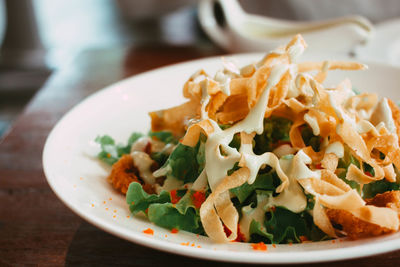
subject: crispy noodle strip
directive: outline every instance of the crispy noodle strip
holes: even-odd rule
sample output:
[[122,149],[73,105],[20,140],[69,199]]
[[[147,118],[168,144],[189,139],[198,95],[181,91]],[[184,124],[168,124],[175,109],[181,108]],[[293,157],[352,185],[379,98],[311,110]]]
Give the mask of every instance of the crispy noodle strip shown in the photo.
[[209,120],[203,120],[189,127],[184,137],[181,142],[183,145],[194,147],[197,143],[199,139],[200,133],[202,133],[206,135],[207,136],[214,131],[214,127],[213,126],[210,122]]
[[[367,66],[363,64],[356,62],[336,61],[328,61],[330,66],[326,69],[330,70],[334,70],[338,69],[343,70],[363,70],[367,68]],[[298,66],[298,72],[307,72],[315,70],[319,70],[323,69],[325,62],[304,62],[297,64]]]
[[[237,227],[239,216],[229,197],[229,189],[231,189],[241,185],[246,182],[250,175],[250,170],[246,167],[242,167],[229,176],[226,176],[216,188],[208,197],[202,205],[200,209],[200,216],[202,224],[206,233],[209,237],[217,242],[228,242],[237,239]],[[226,236],[222,221],[231,232],[229,237]],[[223,205],[228,205],[225,207],[221,206]],[[218,214],[216,209],[216,208],[218,209]]]

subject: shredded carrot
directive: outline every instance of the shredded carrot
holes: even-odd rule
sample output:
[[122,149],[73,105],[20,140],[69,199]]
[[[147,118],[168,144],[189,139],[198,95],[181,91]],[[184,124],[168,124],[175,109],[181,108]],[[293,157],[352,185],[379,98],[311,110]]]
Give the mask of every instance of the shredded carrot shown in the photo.
[[264,242],[260,242],[258,243],[252,243],[251,245],[253,249],[253,250],[266,251],[267,251],[267,246]]
[[153,229],[149,228],[148,228],[144,230],[143,229],[143,233],[151,235],[155,234],[154,233]]

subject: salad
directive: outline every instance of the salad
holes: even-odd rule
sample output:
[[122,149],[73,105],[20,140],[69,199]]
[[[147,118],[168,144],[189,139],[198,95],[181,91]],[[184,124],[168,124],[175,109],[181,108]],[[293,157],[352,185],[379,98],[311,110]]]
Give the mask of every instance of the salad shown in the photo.
[[98,158],[113,166],[108,179],[114,188],[124,194],[132,214],[145,216],[155,224],[175,231],[182,230],[207,236],[217,242],[260,242],[278,244],[317,241],[347,236],[354,239],[391,233],[399,230],[400,194],[400,149],[399,144],[400,122],[400,109],[389,99],[369,93],[359,93],[353,90],[350,80],[346,79],[334,87],[324,87],[323,83],[330,70],[363,70],[367,66],[354,62],[331,61],[319,62],[297,62],[307,45],[301,35],[297,35],[286,45],[271,52],[258,62],[239,68],[231,62],[224,62],[224,68],[211,76],[201,70],[192,75],[183,86],[183,94],[187,102],[172,108],[151,112],[151,131],[147,134],[133,133],[126,144],[117,144],[109,135],[100,136],[95,140],[102,146]]

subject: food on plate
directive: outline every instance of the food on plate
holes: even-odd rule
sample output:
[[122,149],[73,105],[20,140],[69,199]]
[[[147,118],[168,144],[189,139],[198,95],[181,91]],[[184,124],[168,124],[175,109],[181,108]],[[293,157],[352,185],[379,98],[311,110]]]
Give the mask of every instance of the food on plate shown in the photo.
[[307,46],[299,34],[286,45],[271,52],[258,62],[239,68],[231,62],[224,61],[224,68],[211,76],[201,70],[192,75],[183,86],[183,94],[187,101],[179,106],[150,113],[152,130],[146,135],[133,133],[126,145],[116,144],[109,135],[96,138],[101,145],[100,159],[113,166],[108,180],[125,196],[132,214],[142,213],[154,224],[176,231],[183,230],[208,236],[216,242],[293,243],[316,241],[346,236],[353,239],[391,233],[399,230],[400,188],[399,182],[400,154],[399,140],[400,110],[391,100],[371,93],[355,93],[348,78],[333,87],[323,85],[330,70],[362,71],[367,66],[354,62],[333,61],[315,62],[298,62],[299,58]]

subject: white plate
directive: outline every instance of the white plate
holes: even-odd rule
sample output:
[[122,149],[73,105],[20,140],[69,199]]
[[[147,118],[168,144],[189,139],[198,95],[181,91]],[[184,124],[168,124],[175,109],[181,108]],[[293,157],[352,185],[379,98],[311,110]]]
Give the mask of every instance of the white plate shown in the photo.
[[[98,151],[92,141],[99,135],[107,134],[124,143],[133,131],[148,132],[150,125],[148,111],[164,108],[178,104],[184,100],[181,94],[182,85],[192,73],[201,68],[212,74],[222,66],[220,58],[215,57],[175,65],[148,72],[122,81],[108,87],[90,96],[66,114],[58,123],[48,137],[43,154],[43,167],[50,186],[61,200],[71,209],[87,221],[108,232],[127,240],[160,250],[193,257],[222,261],[254,263],[296,263],[328,261],[361,257],[400,249],[400,233],[357,241],[329,241],[303,244],[268,246],[268,250],[264,252],[254,251],[249,244],[241,243],[215,244],[205,237],[181,231],[177,234],[171,234],[168,230],[158,227],[143,219],[131,217],[124,196],[116,192],[106,180],[109,170],[96,160],[95,156]],[[337,82],[346,77],[351,78],[355,87],[362,91],[378,92],[382,96],[390,97],[395,100],[400,100],[400,69],[378,64],[370,64],[369,70],[354,72],[330,72],[328,83]],[[250,63],[262,57],[260,55],[248,54],[233,56],[241,64]],[[150,226],[154,231],[154,236],[149,236],[142,232]]]

